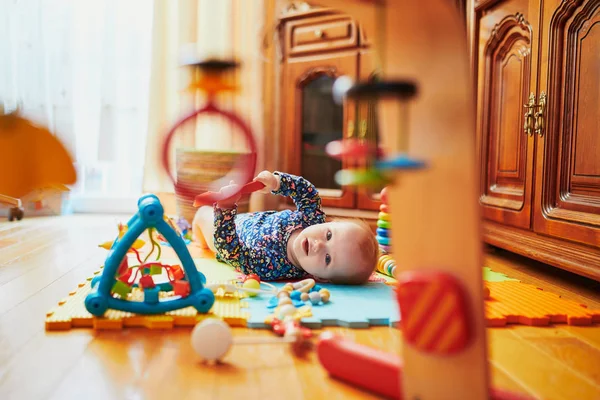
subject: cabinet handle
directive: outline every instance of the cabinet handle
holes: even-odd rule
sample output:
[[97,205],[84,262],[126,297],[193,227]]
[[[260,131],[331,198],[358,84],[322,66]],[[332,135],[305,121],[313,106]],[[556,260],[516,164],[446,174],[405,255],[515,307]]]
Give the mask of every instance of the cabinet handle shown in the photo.
[[527,135],[532,135],[533,130],[534,126],[534,108],[536,107],[535,102],[535,93],[530,93],[528,104],[524,105],[526,111],[524,115],[524,130]]
[[320,39],[324,37],[324,32],[320,29],[316,29],[314,32],[315,36]]
[[366,120],[362,120],[360,123],[359,135],[359,139],[363,139],[366,137],[367,131],[367,122]]
[[537,109],[538,109],[535,114],[535,128],[534,126],[535,133],[542,137],[545,126],[545,112],[547,97],[546,93],[542,91],[540,95],[539,104],[538,102]]
[[347,129],[347,138],[352,138],[352,137],[354,133],[354,122],[353,120],[349,120],[348,122]]

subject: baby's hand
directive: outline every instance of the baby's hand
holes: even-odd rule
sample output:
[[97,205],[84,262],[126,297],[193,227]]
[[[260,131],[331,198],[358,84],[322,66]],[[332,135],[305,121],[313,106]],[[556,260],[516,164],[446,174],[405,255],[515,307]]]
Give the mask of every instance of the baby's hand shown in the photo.
[[231,181],[229,185],[221,188],[219,192],[223,197],[223,199],[216,202],[219,207],[226,208],[232,207],[240,198],[242,194],[238,193],[233,197],[231,196],[240,190],[240,186]]
[[263,183],[265,187],[257,192],[261,193],[269,193],[272,191],[278,190],[280,185],[280,181],[278,177],[269,171],[266,170],[259,173],[253,180]]

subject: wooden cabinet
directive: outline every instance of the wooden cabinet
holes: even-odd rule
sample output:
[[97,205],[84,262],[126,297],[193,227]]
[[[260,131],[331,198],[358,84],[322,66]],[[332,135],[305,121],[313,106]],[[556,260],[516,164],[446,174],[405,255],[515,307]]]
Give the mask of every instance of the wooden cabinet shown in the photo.
[[339,170],[356,167],[352,159],[334,160],[325,153],[325,146],[331,141],[352,139],[373,140],[377,137],[373,106],[366,104],[357,105],[346,102],[339,104],[334,101],[333,86],[338,77],[347,76],[353,80],[368,79],[377,72],[365,33],[359,25],[347,15],[326,9],[318,9],[302,13],[297,13],[281,18],[279,32],[281,47],[280,71],[281,85],[279,96],[281,151],[283,158],[282,170],[306,177],[318,188],[324,206],[340,210],[366,210],[375,211],[379,209],[378,188],[371,192],[338,185],[334,177]]
[[485,1],[475,2],[473,42],[477,92],[477,125],[479,158],[481,170],[481,203],[484,220],[485,238],[489,243],[595,279],[600,281],[600,2],[596,0],[527,0]]

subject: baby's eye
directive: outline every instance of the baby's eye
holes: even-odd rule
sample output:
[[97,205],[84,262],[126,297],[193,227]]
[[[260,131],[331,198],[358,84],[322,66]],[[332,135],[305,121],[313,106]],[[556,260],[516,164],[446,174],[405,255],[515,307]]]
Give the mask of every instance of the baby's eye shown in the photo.
[[332,235],[331,231],[328,231],[326,237],[328,241],[331,239]]
[[331,256],[328,254],[326,254],[325,259],[326,265],[329,265],[331,261]]

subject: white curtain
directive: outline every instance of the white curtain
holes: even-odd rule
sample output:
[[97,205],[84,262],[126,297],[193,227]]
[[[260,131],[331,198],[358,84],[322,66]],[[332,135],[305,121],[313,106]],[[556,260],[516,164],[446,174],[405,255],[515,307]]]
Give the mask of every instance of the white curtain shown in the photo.
[[152,29],[154,2],[149,0],[0,0],[0,100],[8,110],[19,104],[25,116],[49,128],[67,147],[75,160],[79,182],[71,189],[72,210],[90,212],[134,210],[142,188],[147,131]]

